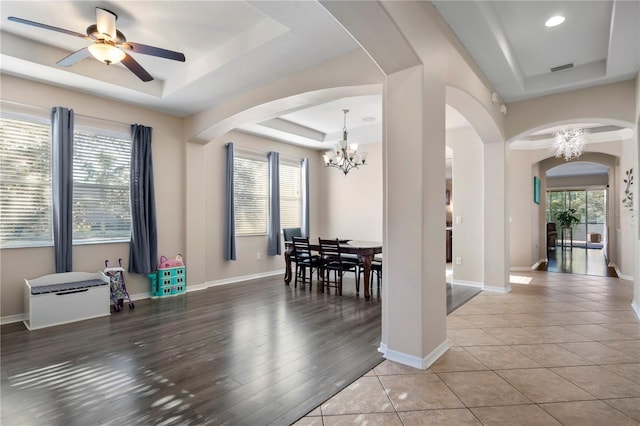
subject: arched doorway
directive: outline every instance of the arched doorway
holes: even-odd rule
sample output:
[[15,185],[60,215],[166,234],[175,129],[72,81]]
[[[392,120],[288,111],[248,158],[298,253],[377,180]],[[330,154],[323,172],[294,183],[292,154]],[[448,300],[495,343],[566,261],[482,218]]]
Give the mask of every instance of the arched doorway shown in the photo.
[[[631,237],[632,216],[622,205],[625,174],[633,168],[632,158],[633,146],[630,129],[608,123],[597,124],[590,120],[591,133],[584,148],[584,153],[576,159],[556,158],[551,148],[552,131],[558,127],[545,127],[510,143],[510,168],[511,182],[518,183],[511,193],[512,217],[523,217],[525,224],[512,228],[512,241],[517,240],[520,244],[512,244],[510,255],[513,266],[528,269],[549,266],[551,271],[616,276],[608,266],[618,271],[617,275],[627,278],[633,274],[633,258],[626,259],[626,253],[633,253],[633,243]],[[546,224],[556,222],[556,213],[575,207],[578,222],[570,231],[556,230],[556,241],[551,241],[551,245],[558,245],[550,251]],[[536,179],[540,182],[540,198],[537,203],[531,201],[532,184]],[[588,208],[585,203],[589,197],[593,208],[598,198],[604,200],[604,207],[593,209]],[[561,127],[584,126],[584,122],[564,123]],[[587,261],[596,261],[598,266],[589,266]],[[587,259],[586,253],[595,254]],[[586,252],[590,249],[599,251]]]
[[[607,203],[610,199],[609,189],[609,167],[603,164],[583,161],[576,161],[552,167],[545,172],[546,190],[544,197],[545,212],[547,261],[544,267],[547,271],[603,276],[617,276],[608,266],[608,238],[610,210]],[[563,227],[559,217],[567,213],[577,218],[576,223],[567,228]]]

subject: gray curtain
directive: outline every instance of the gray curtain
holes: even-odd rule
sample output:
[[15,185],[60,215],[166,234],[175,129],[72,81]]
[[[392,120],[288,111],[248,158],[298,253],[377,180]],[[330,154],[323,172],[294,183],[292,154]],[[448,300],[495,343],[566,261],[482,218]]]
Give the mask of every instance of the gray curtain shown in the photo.
[[235,222],[234,189],[234,144],[230,142],[225,145],[226,149],[226,171],[225,194],[225,214],[224,237],[224,260],[236,260]]
[[51,112],[52,132],[52,190],[53,212],[53,229],[56,273],[68,272],[72,271],[72,236],[73,229],[72,225],[73,179],[73,145],[74,115],[73,110],[61,107],[54,107]]
[[152,128],[140,125],[134,124],[131,127],[132,144],[130,172],[130,197],[132,224],[129,261],[129,272],[141,274],[148,274],[155,271],[158,265],[157,242],[157,229],[155,203],[152,152]]
[[279,172],[279,153],[271,151],[267,153],[268,165],[269,195],[269,211],[268,244],[267,252],[269,256],[281,255],[280,228],[280,195]]
[[301,161],[302,177],[301,187],[302,193],[301,192],[302,204],[302,222],[301,231],[303,236],[309,237],[310,228],[309,201],[309,159],[304,157]]

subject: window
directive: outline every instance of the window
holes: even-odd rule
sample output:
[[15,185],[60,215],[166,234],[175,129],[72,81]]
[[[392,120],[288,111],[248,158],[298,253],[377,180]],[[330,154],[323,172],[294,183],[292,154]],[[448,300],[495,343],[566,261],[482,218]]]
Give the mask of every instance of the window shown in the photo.
[[294,228],[301,227],[302,210],[301,189],[301,169],[300,165],[286,164],[280,163],[280,214],[281,228]]
[[[576,209],[575,216],[579,217],[580,221],[572,227],[572,237],[574,244],[580,245],[584,242],[588,248],[602,248],[600,242],[590,241],[589,234],[595,234],[604,235],[606,230],[606,189],[594,188],[585,190],[551,190],[547,191],[547,222],[558,222],[556,218],[557,214],[570,208]],[[561,229],[558,223],[557,228]]]
[[[269,206],[268,201],[268,168],[266,158],[236,155],[234,173],[234,191],[236,235],[267,235]],[[288,163],[281,160],[279,168],[280,172],[280,212],[281,228],[301,226],[301,167],[292,162]]]
[[131,148],[131,141],[129,135],[113,134],[104,134],[91,130],[83,130],[75,129],[74,136],[73,188],[73,243],[116,241],[129,240],[131,233],[131,226],[129,181]]
[[235,219],[236,235],[259,235],[267,233],[268,215],[268,172],[266,159],[261,159],[236,156],[234,168],[234,189]]
[[52,244],[51,159],[50,125],[47,120],[4,116],[0,120],[0,246],[5,247],[22,247]]

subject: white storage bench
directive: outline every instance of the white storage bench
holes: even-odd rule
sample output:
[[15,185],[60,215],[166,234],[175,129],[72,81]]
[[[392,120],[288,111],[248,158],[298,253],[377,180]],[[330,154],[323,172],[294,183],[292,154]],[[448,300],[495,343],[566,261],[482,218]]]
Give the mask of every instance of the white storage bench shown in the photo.
[[110,289],[109,278],[102,272],[93,273],[85,272],[67,272],[48,275],[38,278],[29,280],[25,279],[24,305],[26,318],[23,323],[30,330],[103,316],[110,314]]

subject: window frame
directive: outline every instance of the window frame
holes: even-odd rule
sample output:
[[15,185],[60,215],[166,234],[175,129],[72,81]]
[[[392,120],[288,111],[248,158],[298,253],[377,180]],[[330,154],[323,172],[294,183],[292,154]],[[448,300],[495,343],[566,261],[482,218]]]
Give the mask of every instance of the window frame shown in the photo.
[[[264,157],[259,155],[246,152],[240,148],[236,150],[234,157],[234,205],[235,209],[234,213],[235,217],[235,233],[236,237],[268,236],[269,199],[268,194],[268,165],[266,153]],[[264,163],[264,207],[264,231],[252,232],[239,232],[238,225],[238,211],[239,205],[237,195],[238,195],[237,186],[238,181],[236,177],[238,159],[245,161],[252,161],[262,163]]]
[[[72,246],[103,244],[122,243],[127,243],[131,241],[131,212],[130,179],[127,179],[126,189],[127,193],[127,200],[129,216],[129,228],[127,236],[118,236],[110,238],[76,238],[75,223],[75,196],[76,186],[84,188],[93,188],[114,189],[114,185],[77,183],[74,175],[73,189],[74,195],[74,205],[72,211],[73,218],[72,226],[74,227]],[[132,144],[131,135],[123,131],[112,130],[108,130],[96,127],[76,123],[74,126],[74,156],[76,145],[76,134],[77,132],[110,138],[126,140],[129,144],[130,148],[127,154],[128,158],[127,168],[130,170],[131,155]],[[118,187],[124,189],[125,185]],[[75,170],[75,158],[73,164]]]
[[300,161],[297,161],[285,159],[281,159],[280,164],[280,173],[282,173],[282,166],[291,167],[297,169],[299,174],[298,187],[298,197],[286,197],[290,199],[294,199],[298,201],[298,206],[299,212],[298,219],[298,223],[294,224],[285,224],[282,222],[283,214],[283,205],[282,201],[284,192],[282,189],[283,184],[283,180],[280,178],[280,221],[281,219],[280,228],[280,233],[282,233],[282,228],[294,227],[293,228],[302,226],[302,168]]
[[51,123],[50,118],[43,117],[45,116],[26,113],[15,112],[3,110],[0,114],[0,118],[46,126],[48,130],[49,164],[49,178],[48,182],[49,188],[49,219],[48,228],[49,239],[35,240],[12,240],[0,243],[0,249],[28,248],[51,247],[54,245],[53,236],[53,196],[51,188],[52,181],[51,154]]
[[[265,153],[264,155],[237,148],[234,157],[234,185],[235,229],[235,237],[267,236],[269,231],[269,201],[268,184],[269,180],[268,173],[268,160]],[[238,227],[238,218],[237,185],[236,172],[238,159],[258,162],[264,164],[264,224],[265,222],[264,232],[239,232]],[[294,167],[298,169],[300,173],[299,188],[299,214],[299,228],[302,223],[302,167],[299,160],[287,159],[280,158],[279,164],[280,166],[280,178],[282,173],[282,166]],[[282,222],[283,211],[282,208],[283,190],[282,192],[283,180],[279,178],[280,182],[280,216],[281,220],[279,233],[282,234],[282,228],[285,227]]]

